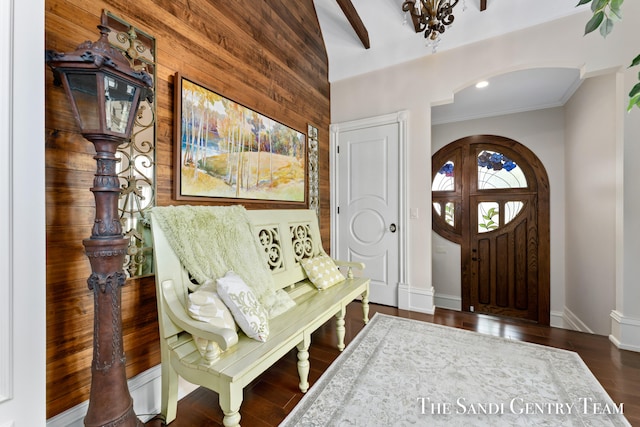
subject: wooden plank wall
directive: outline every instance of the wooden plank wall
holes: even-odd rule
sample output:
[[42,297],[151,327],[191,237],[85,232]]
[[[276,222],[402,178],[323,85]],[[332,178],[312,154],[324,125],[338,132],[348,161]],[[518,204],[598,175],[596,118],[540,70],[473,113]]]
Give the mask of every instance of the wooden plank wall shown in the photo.
[[[96,28],[103,10],[107,10],[155,37],[157,42],[157,205],[177,204],[173,197],[173,75],[179,72],[221,94],[305,133],[309,122],[319,128],[321,226],[325,248],[329,251],[329,126],[330,114],[327,58],[312,0],[233,0],[46,0],[46,48],[61,51],[72,51],[84,40],[96,41],[99,34]],[[79,135],[63,90],[52,85],[52,74],[48,71],[46,83],[47,307],[47,417],[52,417],[88,399],[90,383],[90,365],[92,357],[93,301],[86,282],[90,269],[81,241],[90,236],[94,216],[93,195],[89,190],[95,170],[93,146]],[[159,353],[154,278],[127,281],[123,289],[123,329],[128,378],[136,375],[159,363]],[[274,208],[278,205],[260,204],[248,208]]]

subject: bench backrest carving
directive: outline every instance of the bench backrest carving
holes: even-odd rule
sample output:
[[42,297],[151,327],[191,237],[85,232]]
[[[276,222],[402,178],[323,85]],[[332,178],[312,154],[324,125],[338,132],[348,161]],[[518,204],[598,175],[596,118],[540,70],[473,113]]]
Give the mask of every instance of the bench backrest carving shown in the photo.
[[305,279],[306,275],[300,264],[301,259],[314,257],[320,253],[324,253],[321,242],[316,213],[312,210],[302,209],[292,209],[288,210],[252,210],[247,212],[254,227],[254,232],[265,249],[266,260],[273,275],[274,281],[277,287],[284,288]]
[[[251,210],[247,211],[254,228],[255,235],[265,249],[265,261],[268,265],[272,273],[275,285],[279,288],[286,288],[306,278],[306,274],[300,264],[301,259],[312,257],[324,252],[321,241],[316,213],[312,210],[302,209],[288,209],[284,210]],[[161,230],[152,223],[154,240],[154,253],[156,264],[162,267],[156,268],[156,282],[161,284],[169,280],[173,281],[172,287],[181,303],[185,308],[188,293],[196,289],[199,285],[192,282]],[[183,330],[173,323],[162,306],[162,295],[158,295],[160,305],[159,310],[162,338],[168,338],[179,333]]]

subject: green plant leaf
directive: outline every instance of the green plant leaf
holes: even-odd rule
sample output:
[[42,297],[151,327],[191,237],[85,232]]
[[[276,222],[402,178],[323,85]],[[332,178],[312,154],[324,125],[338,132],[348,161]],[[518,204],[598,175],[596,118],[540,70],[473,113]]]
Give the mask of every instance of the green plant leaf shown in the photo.
[[619,22],[622,20],[622,16],[621,11],[615,11],[611,10],[611,13],[607,16],[614,22]]
[[607,17],[606,17],[600,27],[600,32],[603,37],[606,38],[606,36],[610,34],[613,29],[614,23],[612,20]]
[[593,0],[580,0],[578,4],[577,3],[576,7],[583,5],[592,1]]
[[640,108],[640,92],[633,97],[630,98],[627,110],[629,113],[633,108],[635,106],[639,108]]
[[640,94],[640,83],[637,83],[632,89],[629,94],[629,97],[634,97],[639,94]]
[[621,7],[624,1],[625,0],[611,0],[610,7],[611,10],[621,10]]
[[618,21],[622,19],[622,14],[621,7],[624,0],[612,0],[610,6],[610,10],[612,15],[612,19],[614,16]]
[[[636,66],[640,64],[640,54],[634,58],[629,68],[632,67]],[[639,78],[640,80],[640,76],[639,74]]]
[[601,11],[597,13],[593,15],[593,16],[588,22],[585,27],[585,30],[584,35],[588,34],[592,32],[599,27],[602,22],[604,18],[604,12]]
[[611,0],[594,0],[591,5],[591,10],[594,12],[600,11],[605,8],[610,1]]

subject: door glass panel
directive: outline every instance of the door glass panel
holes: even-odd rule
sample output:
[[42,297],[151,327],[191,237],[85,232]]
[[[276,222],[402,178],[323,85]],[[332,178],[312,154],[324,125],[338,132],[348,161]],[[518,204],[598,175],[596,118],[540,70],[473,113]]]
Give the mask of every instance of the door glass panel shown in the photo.
[[510,188],[527,188],[527,181],[521,168],[518,167],[516,163],[507,157],[500,153],[486,150],[484,150],[477,156],[478,166],[478,190]]
[[524,204],[520,201],[510,201],[505,203],[504,208],[504,223],[506,224],[513,220],[522,209]]
[[434,210],[438,217],[442,215],[441,209],[441,205],[438,203],[433,203]]
[[447,202],[445,206],[445,222],[450,225],[450,226],[455,227],[455,204],[452,202]]
[[432,187],[432,191],[452,191],[455,189],[454,172],[454,161],[447,161],[438,171],[433,180]]
[[495,230],[500,226],[499,221],[499,207],[498,203],[494,202],[482,202],[478,204],[478,233],[483,233]]

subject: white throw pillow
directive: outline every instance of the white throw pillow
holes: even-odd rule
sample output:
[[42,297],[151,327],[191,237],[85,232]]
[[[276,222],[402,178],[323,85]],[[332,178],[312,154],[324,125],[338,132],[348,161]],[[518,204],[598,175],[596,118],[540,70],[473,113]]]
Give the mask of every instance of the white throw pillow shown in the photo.
[[202,285],[195,291],[188,295],[188,313],[193,319],[206,322],[216,327],[221,328],[236,329],[236,327],[232,314],[216,292],[215,283],[212,281]]
[[224,277],[217,279],[217,290],[220,297],[231,311],[235,320],[246,335],[261,342],[265,342],[268,338],[269,328],[267,316],[267,312],[257,299],[254,293],[243,280],[243,279],[231,270]]
[[320,290],[325,289],[338,283],[344,280],[344,277],[330,257],[324,254],[314,257],[301,260],[301,264],[311,282]]
[[[234,321],[232,314],[216,292],[214,281],[208,281],[200,286],[197,290],[189,294],[187,300],[187,307],[190,317],[196,320],[208,323],[214,327],[228,329],[237,330],[237,326]],[[194,341],[201,355],[210,361],[218,357],[219,348],[212,342],[200,337],[193,335]]]

